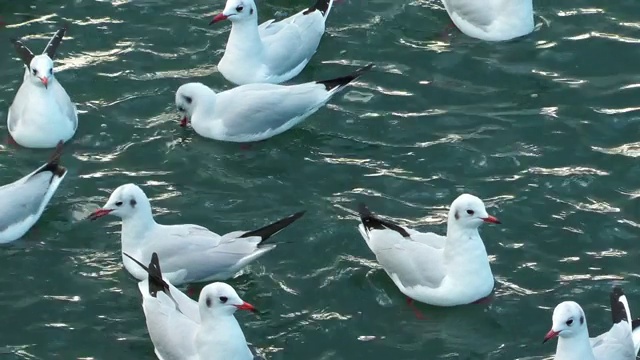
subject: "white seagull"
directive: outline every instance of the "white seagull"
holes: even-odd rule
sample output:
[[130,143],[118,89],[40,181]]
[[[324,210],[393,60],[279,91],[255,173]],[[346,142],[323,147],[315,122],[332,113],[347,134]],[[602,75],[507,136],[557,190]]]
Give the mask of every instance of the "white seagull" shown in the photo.
[[494,280],[485,247],[478,231],[479,226],[486,222],[501,224],[496,218],[488,214],[482,201],[473,195],[461,194],[451,205],[448,217],[446,237],[432,233],[422,233],[375,217],[362,203],[359,210],[361,222],[359,231],[378,261],[402,293],[412,299],[436,306],[454,306],[472,303],[490,295],[494,287]]
[[220,282],[209,284],[202,289],[198,302],[192,300],[163,278],[157,253],[153,253],[148,268],[136,259],[123,253],[149,275],[138,284],[143,300],[143,309],[149,334],[157,357],[161,360],[245,360],[262,359],[249,348],[242,330],[234,316],[237,310],[257,311],[252,305],[242,300],[231,286]]
[[77,110],[65,90],[55,78],[53,59],[67,29],[66,26],[56,32],[41,55],[35,55],[23,44],[19,40],[12,39],[15,49],[25,65],[25,71],[23,81],[8,112],[7,124],[10,135],[17,144],[30,148],[53,148],[61,141],[65,142],[72,138],[76,131],[78,123]]
[[66,175],[67,169],[59,164],[63,144],[61,140],[48,161],[44,164],[29,174],[14,182],[0,187],[0,234],[0,243],[7,243],[19,239],[37,222],[51,198]]
[[[155,222],[150,202],[143,190],[135,184],[126,184],[116,188],[102,209],[98,209],[88,217],[92,220],[108,215],[114,215],[122,219],[121,241],[121,250],[142,261],[148,261],[154,251],[163,258],[164,274],[171,283],[177,286],[186,283],[203,282],[229,279],[250,263],[276,247],[276,245],[266,243],[271,237],[304,215],[304,210],[254,231],[234,231],[221,236],[204,227],[190,224],[170,225],[162,225]],[[148,274],[123,254],[123,265],[137,280],[143,280]]]
[[216,94],[212,89],[200,83],[190,83],[180,86],[176,93],[175,100],[177,108],[184,115],[180,126],[186,126],[189,120],[194,130],[201,136],[217,140],[233,142],[251,142],[264,140],[282,133],[303,121],[325,104],[337,93],[374,65],[370,64],[346,76],[329,80],[309,82],[297,85],[253,84],[240,86]]
[[529,34],[534,30],[533,4],[531,0],[442,0],[445,8],[455,25],[467,36],[487,41],[506,41]]
[[553,324],[551,329],[544,338],[543,343],[558,336],[555,360],[635,360],[640,346],[640,321],[631,321],[631,315],[627,299],[620,287],[615,286],[610,295],[610,302],[613,325],[609,331],[595,338],[589,338],[586,316],[580,305],[572,301],[565,301],[556,306],[553,313]]
[[224,54],[218,65],[218,70],[227,80],[238,85],[257,83],[280,83],[290,80],[301,72],[315,53],[325,30],[325,22],[333,5],[333,0],[318,0],[313,6],[287,18],[277,22],[272,19],[265,22],[258,26],[258,17],[257,8],[253,0],[228,0],[222,13],[214,17],[210,24],[227,19],[233,23]]

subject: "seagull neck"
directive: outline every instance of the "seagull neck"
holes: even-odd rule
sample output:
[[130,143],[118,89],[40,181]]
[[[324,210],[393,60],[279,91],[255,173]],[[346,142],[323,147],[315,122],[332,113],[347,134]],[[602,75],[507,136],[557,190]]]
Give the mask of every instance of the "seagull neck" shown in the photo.
[[491,274],[491,271],[485,246],[480,236],[477,228],[460,227],[455,224],[447,227],[447,238],[444,250],[444,256],[451,273],[459,272],[461,276],[465,276],[465,272],[472,268],[475,275],[484,276],[488,273]]
[[575,336],[568,338],[559,337],[557,342],[556,355],[556,359],[579,360],[595,360],[588,333],[588,330],[585,330],[584,334],[579,334]]
[[240,51],[246,54],[245,52],[249,52],[250,54],[255,55],[262,52],[263,48],[263,44],[259,32],[256,18],[254,18],[243,21],[234,22],[230,33],[225,51],[228,52]]
[[149,208],[148,211],[140,211],[144,209],[141,209],[134,214],[126,218],[122,219],[121,238],[123,251],[133,251],[130,249],[136,249],[145,239],[145,234],[150,231],[153,227],[157,225]]
[[201,324],[196,335],[196,340],[197,350],[201,358],[210,358],[211,354],[224,353],[231,355],[228,358],[242,358],[230,354],[240,354],[244,352],[250,353],[246,343],[246,339],[237,321],[233,315],[223,314],[214,314],[207,312],[200,311],[201,320]]
[[216,99],[216,95],[214,91],[209,88],[199,91],[197,103],[191,115],[190,119],[192,126],[197,132],[204,127],[210,125],[210,121],[215,118],[213,116],[215,109]]

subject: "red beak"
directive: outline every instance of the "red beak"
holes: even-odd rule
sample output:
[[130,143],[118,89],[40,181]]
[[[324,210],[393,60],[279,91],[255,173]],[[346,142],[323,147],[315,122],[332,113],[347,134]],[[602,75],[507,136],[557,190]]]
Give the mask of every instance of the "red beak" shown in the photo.
[[186,116],[184,116],[180,122],[180,126],[182,127],[186,127],[188,123],[188,120]]
[[107,215],[114,210],[110,209],[98,209],[88,216],[88,219],[93,221],[99,218]]
[[252,305],[244,301],[242,305],[234,305],[237,309],[241,310],[245,310],[253,312],[257,312],[257,309]]
[[210,25],[211,25],[220,21],[226,20],[229,17],[221,13],[215,16],[214,17],[209,24]]
[[48,88],[48,78],[44,77],[40,78],[40,79],[43,84],[44,84],[45,88]]
[[543,342],[544,343],[553,338],[557,337],[560,333],[558,330],[558,332],[554,331],[551,329],[545,336]]
[[482,218],[483,221],[488,223],[501,224],[501,223],[496,217],[489,215],[488,217],[484,218]]

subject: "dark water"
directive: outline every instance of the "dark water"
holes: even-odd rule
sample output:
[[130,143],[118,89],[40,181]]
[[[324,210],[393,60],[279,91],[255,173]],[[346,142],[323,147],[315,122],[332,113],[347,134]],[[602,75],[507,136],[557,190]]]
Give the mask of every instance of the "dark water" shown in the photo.
[[[165,223],[194,222],[220,232],[255,228],[301,209],[309,210],[303,219],[277,237],[285,243],[250,267],[245,275],[230,281],[243,298],[265,311],[261,316],[238,314],[248,340],[269,352],[270,359],[539,359],[553,355],[556,343],[540,344],[551,323],[551,311],[558,302],[573,299],[584,306],[593,336],[609,328],[608,293],[614,283],[623,284],[636,315],[640,314],[640,286],[638,280],[640,141],[638,112],[640,40],[640,4],[635,0],[543,0],[535,2],[537,31],[522,40],[496,44],[477,41],[445,29],[450,22],[439,1],[346,0],[331,11],[326,34],[313,61],[294,82],[339,76],[371,61],[378,66],[301,126],[247,150],[233,144],[211,141],[179,128],[173,102],[174,91],[184,82],[201,81],[219,91],[231,87],[216,70],[231,24],[209,27],[210,14],[223,8],[222,0],[46,1],[2,0],[0,14],[8,26],[0,31],[0,42],[5,50],[0,58],[0,115],[3,119],[22,78],[22,68],[9,43],[10,36],[20,38],[37,51],[64,20],[72,23],[56,62],[58,78],[81,110],[79,130],[62,158],[70,172],[38,225],[19,242],[0,248],[2,325],[0,332],[1,359],[154,359],[136,284],[121,267],[118,222],[113,218],[91,223],[82,219],[92,210],[104,204],[111,190],[128,181],[140,184],[152,199],[158,221]],[[353,210],[358,200],[404,224],[444,233],[447,206],[461,192],[477,193],[504,225],[483,227],[482,232],[497,281],[496,296],[490,304],[444,309],[419,305],[426,319],[418,319],[360,238]],[[0,181],[8,182],[34,169],[49,152],[2,146]],[[296,1],[274,0],[259,2],[260,20],[292,14],[308,4]]]

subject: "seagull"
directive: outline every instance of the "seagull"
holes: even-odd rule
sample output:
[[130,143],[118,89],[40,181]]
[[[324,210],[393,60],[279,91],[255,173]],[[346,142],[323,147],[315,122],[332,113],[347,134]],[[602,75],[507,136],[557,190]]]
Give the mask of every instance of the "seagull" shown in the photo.
[[[164,274],[171,283],[177,286],[187,283],[229,279],[250,263],[276,247],[276,245],[266,243],[270,238],[303,216],[304,210],[254,231],[235,231],[221,236],[204,227],[190,224],[170,225],[162,225],[155,222],[149,200],[141,188],[134,184],[125,184],[114,190],[103,208],[97,210],[90,215],[88,219],[93,220],[110,214],[122,218],[121,250],[142,261],[149,260],[153,252],[157,252],[163,259],[165,270]],[[128,258],[123,255],[123,264],[130,274],[139,280],[143,280],[148,274]]]
[[60,157],[62,153],[63,142],[60,140],[55,150],[47,162],[29,174],[14,182],[0,187],[0,231],[0,243],[8,243],[20,238],[37,222],[51,198],[66,175],[67,169],[60,165]]
[[566,301],[557,305],[553,313],[553,324],[551,329],[544,338],[543,343],[553,338],[558,337],[555,360],[635,360],[640,346],[640,321],[631,321],[631,316],[627,298],[621,287],[615,286],[610,295],[610,302],[613,325],[609,331],[595,338],[589,338],[586,316],[580,305],[572,301]]
[[176,93],[175,100],[178,111],[184,115],[180,125],[185,127],[190,119],[193,128],[199,135],[221,141],[238,142],[254,142],[264,140],[284,132],[301,122],[314,113],[351,82],[374,66],[370,64],[349,75],[329,80],[309,82],[297,85],[256,84],[244,85],[217,94],[210,88],[200,83],[190,83],[180,86]]
[[65,90],[55,78],[53,59],[67,29],[66,25],[57,31],[48,44],[42,54],[36,56],[21,42],[15,39],[11,40],[20,58],[25,63],[25,71],[23,81],[8,112],[7,124],[10,135],[17,144],[29,148],[51,148],[56,146],[61,139],[64,143],[74,136],[78,125],[77,110]]
[[531,0],[442,0],[446,10],[454,24],[467,36],[487,41],[504,41],[527,35],[534,30],[533,4]]
[[318,0],[313,6],[287,18],[277,22],[273,19],[267,21],[258,26],[258,17],[257,8],[253,0],[228,0],[223,12],[214,17],[210,25],[220,21],[228,19],[232,22],[232,27],[224,54],[218,65],[219,72],[229,81],[237,85],[242,85],[254,83],[270,83],[275,84],[287,81],[298,75],[302,71],[316,51],[325,30],[325,23],[333,4],[333,0]]
[[220,282],[209,284],[202,289],[198,302],[193,301],[169,282],[161,273],[158,254],[154,252],[148,267],[126,253],[122,253],[149,275],[137,284],[143,299],[143,309],[149,334],[154,346],[155,355],[162,360],[244,360],[263,359],[252,349],[248,345],[234,314],[238,310],[257,312],[254,306],[242,300],[230,285]]
[[451,205],[448,217],[446,237],[429,232],[423,233],[393,223],[374,216],[364,204],[360,205],[359,211],[361,223],[358,229],[380,264],[402,293],[412,299],[428,304],[447,307],[467,304],[481,300],[490,295],[494,287],[494,280],[485,247],[478,231],[479,226],[486,222],[500,224],[498,219],[488,214],[481,199],[469,194],[461,194]]

